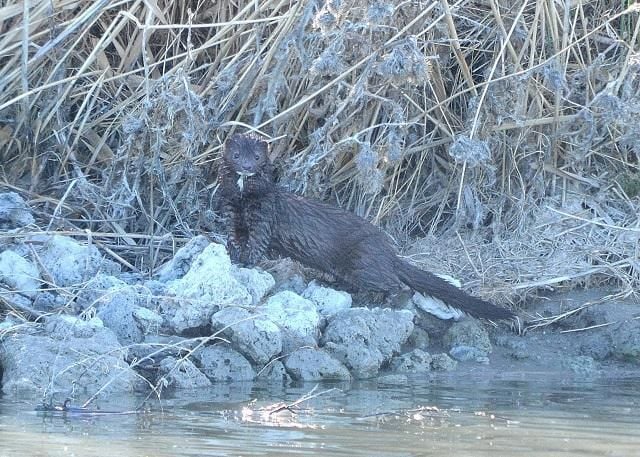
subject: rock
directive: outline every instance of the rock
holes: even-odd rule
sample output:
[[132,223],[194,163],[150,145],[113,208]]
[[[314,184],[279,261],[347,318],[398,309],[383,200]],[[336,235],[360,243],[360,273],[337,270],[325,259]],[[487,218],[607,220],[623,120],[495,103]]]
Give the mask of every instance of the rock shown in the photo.
[[293,292],[289,291],[282,291],[270,297],[265,304],[255,309],[278,326],[282,333],[283,343],[282,351],[286,353],[289,353],[303,346],[316,346],[321,318],[314,304],[310,301],[301,297]]
[[129,287],[125,282],[115,277],[115,276],[98,273],[95,277],[88,281],[82,289],[78,293],[76,300],[76,305],[81,311],[91,307],[99,307],[101,303],[106,303],[108,300],[108,295],[116,291]]
[[321,341],[327,351],[350,369],[355,378],[367,378],[375,376],[383,363],[389,361],[394,354],[399,352],[402,344],[404,344],[413,330],[413,314],[405,310],[376,309],[370,310],[366,308],[353,308],[336,313],[330,320]]
[[462,345],[452,347],[454,348],[450,348],[449,355],[458,361],[464,362],[467,361],[476,361],[474,362],[489,364],[489,358],[487,357],[487,353],[475,347]]
[[22,392],[32,392],[43,394],[46,390],[48,394],[60,393],[87,396],[97,393],[104,397],[142,387],[143,382],[125,362],[126,350],[120,346],[114,333],[99,325],[98,319],[87,322],[67,317],[51,318],[45,327],[53,332],[52,337],[42,333],[35,335],[17,333],[6,336],[0,346],[0,365],[3,369],[2,389],[5,393]]
[[214,331],[220,331],[222,336],[231,342],[232,346],[244,356],[259,366],[263,366],[282,351],[282,336],[279,327],[271,321],[259,315],[253,314],[243,308],[233,307],[227,307],[214,314],[211,321]]
[[93,245],[83,245],[66,236],[55,235],[36,237],[43,240],[44,244],[39,253],[42,263],[56,286],[67,287],[79,285],[93,277],[100,271],[110,274],[119,273],[119,265],[103,258],[97,248]]
[[575,357],[571,357],[565,360],[563,360],[562,365],[566,368],[570,369],[573,373],[582,377],[594,377],[598,372],[598,368],[596,363],[591,357],[585,356],[577,356]]
[[39,291],[41,279],[38,268],[31,262],[27,260],[12,250],[5,250],[0,255],[0,281],[9,286],[12,290],[30,298],[34,298]]
[[158,371],[159,383],[164,386],[179,389],[197,389],[211,386],[212,384],[205,374],[200,371],[189,359],[177,359],[170,356],[161,360]]
[[47,291],[42,291],[37,294],[34,299],[33,304],[34,308],[41,311],[50,312],[67,304],[65,297],[53,292]]
[[312,281],[307,287],[302,294],[302,296],[316,304],[317,309],[322,316],[327,318],[342,310],[350,308],[352,304],[352,296],[346,292],[339,291],[319,285],[316,281]]
[[465,346],[474,347],[483,352],[485,356],[491,352],[492,348],[487,331],[478,321],[471,319],[467,319],[463,321],[454,323],[444,335],[444,342],[450,349],[456,346]]
[[163,300],[163,312],[167,314],[169,326],[179,334],[187,329],[200,327],[208,325],[213,314],[228,305],[233,304],[242,306],[251,305],[253,300],[247,289],[238,282],[231,273],[231,263],[224,246],[213,243],[208,246],[196,257],[187,273],[182,278],[174,280],[168,283],[167,292],[175,296],[178,300]]
[[6,192],[4,193],[0,193],[0,230],[12,230],[36,223],[30,209],[23,198],[18,194],[14,192]]
[[519,360],[529,358],[530,356],[527,349],[527,344],[519,337],[501,335],[496,337],[495,341],[496,345],[507,348],[511,357]]
[[390,365],[391,371],[399,373],[427,373],[431,371],[431,366],[432,358],[430,354],[420,349],[414,349],[413,351],[393,358]]
[[420,328],[427,332],[431,344],[441,345],[445,334],[448,331],[452,324],[452,320],[443,320],[436,317],[431,314],[422,312],[416,309],[415,311],[414,322],[415,326]]
[[[167,285],[163,282],[156,280],[153,279],[145,281],[141,286],[148,291],[150,297],[163,296],[167,296]],[[140,306],[150,307],[142,304]]]
[[160,312],[163,308],[163,304],[165,304],[169,295],[167,285],[158,281],[152,280],[147,280],[143,284],[134,286],[138,292],[138,298],[137,305],[155,312]]
[[271,262],[271,266],[268,269],[276,283],[273,291],[277,293],[286,290],[292,291],[300,295],[306,289],[306,283],[304,275],[302,272],[302,266],[298,263],[288,258],[282,258]]
[[[10,332],[12,328],[15,328],[17,324],[9,319],[5,319],[4,321],[0,321],[0,335],[4,335],[6,333]],[[1,368],[1,363],[0,365],[0,370]]]
[[275,383],[281,383],[284,385],[289,385],[292,381],[290,375],[288,374],[284,365],[280,360],[274,360],[265,366],[257,375],[257,379]]
[[5,288],[0,286],[0,296],[8,303],[13,307],[14,306],[25,310],[32,307],[32,300],[29,298],[19,293],[11,291]]
[[182,278],[189,270],[195,258],[201,254],[210,243],[210,242],[205,236],[199,235],[190,240],[176,252],[173,258],[159,269],[156,275],[157,279],[161,282],[166,282]]
[[45,330],[49,337],[58,340],[63,340],[70,337],[79,338],[91,338],[95,335],[101,333],[103,339],[107,339],[111,337],[116,338],[112,341],[107,341],[107,345],[112,346],[117,346],[117,336],[111,331],[104,332],[105,327],[101,319],[96,317],[86,320],[74,316],[66,315],[55,315],[47,318],[45,324]]
[[103,322],[105,326],[113,330],[121,344],[126,345],[143,342],[144,338],[144,333],[137,319],[134,318],[134,314],[138,308],[136,305],[136,296],[130,285],[126,287],[107,294],[103,297],[104,303],[99,301],[97,306],[98,311],[97,315]]
[[98,315],[105,325],[117,334],[121,343],[126,345],[143,341],[145,335],[158,332],[163,322],[163,318],[157,313],[138,304],[148,304],[150,292],[146,287],[129,285],[113,276],[99,274],[90,281],[86,285],[79,293],[75,304],[81,311],[91,307],[95,309]]
[[443,354],[438,354],[432,355],[432,359],[431,366],[432,370],[437,371],[450,371],[454,370],[457,366],[457,362],[451,358],[447,354],[441,353]]
[[226,345],[219,344],[212,346],[207,346],[197,351],[194,355],[198,361],[202,372],[213,382],[252,381],[256,375],[248,360],[239,353]]
[[594,332],[587,338],[586,338],[580,346],[579,351],[581,355],[588,356],[596,360],[604,360],[611,356],[613,350],[616,350],[613,346],[611,336],[606,334],[606,332]]
[[275,284],[274,278],[267,272],[255,269],[244,268],[233,266],[230,273],[235,277],[237,281],[243,285],[251,295],[253,304],[256,305],[261,302],[265,295],[271,291]]
[[302,348],[295,351],[285,358],[284,364],[287,370],[293,379],[297,381],[336,380],[350,380],[351,376],[348,369],[341,363],[332,357],[328,353],[321,349],[313,348]]
[[176,359],[180,359],[190,351],[195,349],[199,342],[199,340],[191,338],[185,338],[174,335],[169,336],[163,335],[148,335],[145,339],[144,343],[134,345],[129,348],[130,358],[142,361],[143,366],[153,365],[164,358],[170,356]]
[[615,358],[633,363],[640,366],[640,320],[634,319],[625,321],[615,325],[608,331],[611,341],[611,355]]
[[429,347],[430,339],[429,335],[427,331],[417,326],[414,326],[414,329],[407,341],[407,345],[413,348],[425,349]]
[[149,309],[138,306],[134,308],[132,314],[134,319],[138,322],[139,326],[142,330],[143,334],[154,334],[158,332],[163,322],[163,318],[157,313]]

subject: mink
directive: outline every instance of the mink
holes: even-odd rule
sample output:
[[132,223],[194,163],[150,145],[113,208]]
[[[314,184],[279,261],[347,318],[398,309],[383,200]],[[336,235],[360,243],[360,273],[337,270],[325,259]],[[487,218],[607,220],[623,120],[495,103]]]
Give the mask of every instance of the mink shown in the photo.
[[236,134],[227,139],[224,148],[221,182],[221,191],[226,215],[229,219],[228,249],[232,261],[247,265],[255,265],[267,252],[287,257],[329,274],[359,290],[397,294],[408,288],[442,300],[447,304],[474,316],[494,320],[514,317],[511,311],[470,295],[435,275],[419,268],[398,257],[386,234],[363,218],[335,206],[288,192],[276,185],[273,166],[268,155],[269,149],[265,140],[253,134]]

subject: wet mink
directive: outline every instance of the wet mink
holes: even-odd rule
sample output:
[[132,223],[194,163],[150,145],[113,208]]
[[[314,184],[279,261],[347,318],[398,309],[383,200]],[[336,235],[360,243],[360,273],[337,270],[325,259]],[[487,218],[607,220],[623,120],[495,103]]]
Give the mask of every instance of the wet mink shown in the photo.
[[268,156],[267,142],[252,134],[235,134],[226,141],[224,148],[221,189],[225,212],[230,220],[228,248],[232,261],[253,265],[269,250],[330,274],[359,289],[388,293],[397,293],[408,287],[421,293],[441,299],[446,303],[476,317],[491,319],[502,319],[514,317],[510,311],[469,295],[446,281],[399,258],[384,233],[366,220],[340,208],[284,191],[275,185],[273,168]]

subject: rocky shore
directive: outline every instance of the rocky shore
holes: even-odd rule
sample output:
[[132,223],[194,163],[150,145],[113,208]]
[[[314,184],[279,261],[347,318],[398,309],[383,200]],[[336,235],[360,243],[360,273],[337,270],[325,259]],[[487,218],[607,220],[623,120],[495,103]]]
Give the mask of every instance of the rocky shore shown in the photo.
[[[304,278],[283,261],[278,269],[247,269],[232,265],[224,247],[200,235],[188,241],[153,277],[126,272],[87,236],[83,239],[36,231],[31,210],[17,193],[0,193],[0,228],[4,231],[0,247],[0,381],[4,394],[26,393],[88,396],[154,388],[196,389],[223,382],[265,381],[283,383],[302,381],[365,379],[375,377],[392,382],[403,382],[411,374],[430,376],[432,372],[456,370],[458,365],[486,370],[525,370],[551,367],[578,376],[600,376],[618,370],[640,370],[640,305],[632,302],[588,306],[566,318],[533,328],[520,337],[510,322],[494,326],[465,316],[456,321],[434,317],[461,317],[430,298],[416,294],[398,308],[383,307],[383,303],[356,303],[350,294]],[[562,313],[569,303],[559,298],[543,301],[522,312],[524,321]]]

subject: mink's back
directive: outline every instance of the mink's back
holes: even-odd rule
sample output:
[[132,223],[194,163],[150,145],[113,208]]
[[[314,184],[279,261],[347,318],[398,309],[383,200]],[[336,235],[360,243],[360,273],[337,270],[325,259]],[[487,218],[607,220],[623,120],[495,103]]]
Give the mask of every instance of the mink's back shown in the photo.
[[395,258],[395,253],[386,236],[382,231],[359,216],[334,206],[286,192],[280,191],[275,199],[274,225],[272,229],[272,248],[282,255],[290,257],[314,268],[348,279],[353,275],[355,269],[360,269],[362,261],[366,258],[368,266],[374,274]]

